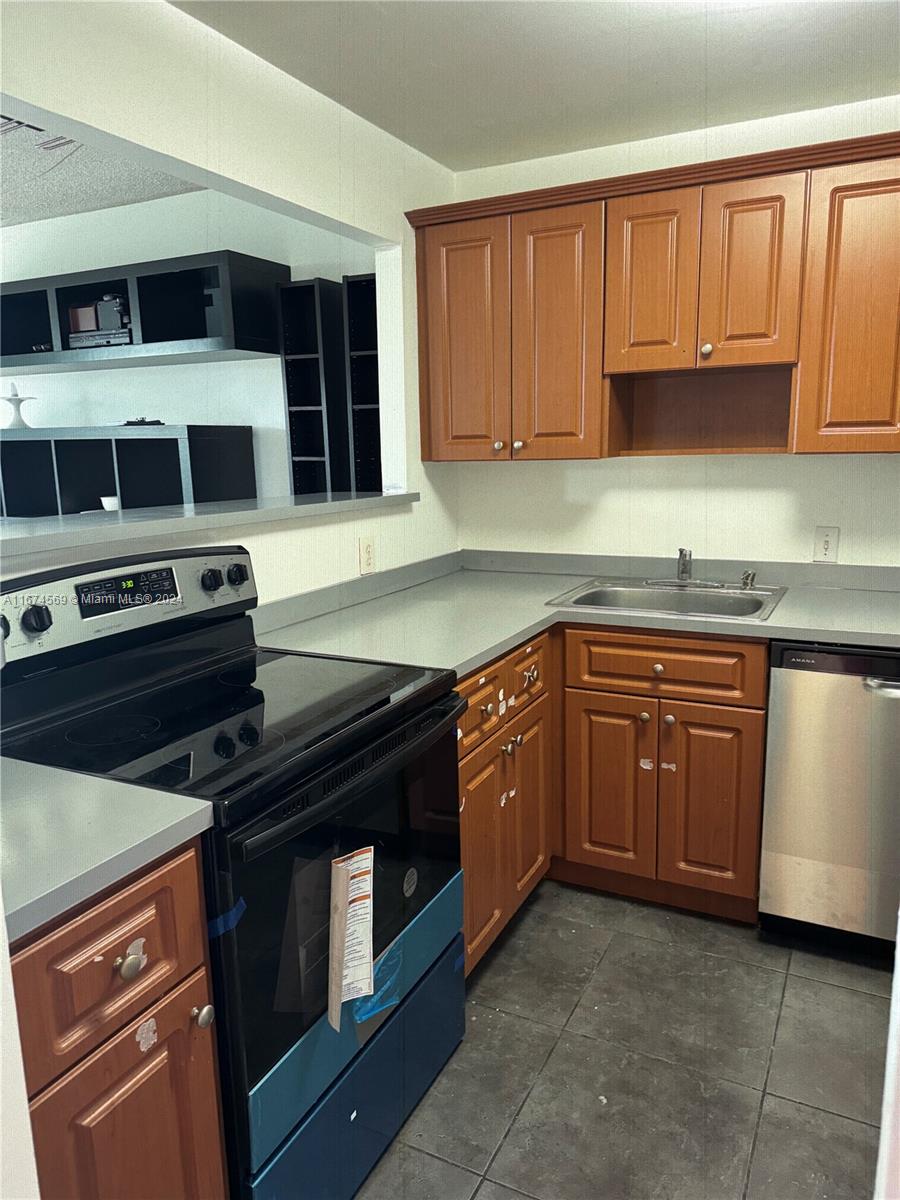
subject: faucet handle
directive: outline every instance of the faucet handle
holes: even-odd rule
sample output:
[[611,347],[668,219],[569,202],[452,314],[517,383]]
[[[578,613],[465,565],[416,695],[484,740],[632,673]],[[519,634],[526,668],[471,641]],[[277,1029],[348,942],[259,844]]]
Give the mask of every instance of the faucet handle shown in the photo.
[[756,571],[752,570],[746,570],[742,573],[741,580],[742,588],[749,589],[754,586],[756,578]]

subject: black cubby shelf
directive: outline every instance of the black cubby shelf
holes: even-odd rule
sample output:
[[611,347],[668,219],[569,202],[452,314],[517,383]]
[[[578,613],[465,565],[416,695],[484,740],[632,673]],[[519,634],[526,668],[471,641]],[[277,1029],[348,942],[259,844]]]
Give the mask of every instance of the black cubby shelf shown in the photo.
[[[237,359],[279,354],[277,286],[291,278],[289,266],[225,250],[208,253],[0,284],[0,371],[17,375],[115,367]],[[97,306],[105,295],[116,296],[119,317],[95,331]],[[97,331],[110,344],[72,345]]]
[[102,509],[101,496],[117,496],[120,509],[149,508],[213,501],[250,500],[257,497],[251,426],[148,425],[73,427],[4,430],[0,448],[0,492],[3,514],[8,517],[34,517],[71,514]]
[[353,490],[342,325],[342,289],[339,283],[322,277],[283,284],[280,289],[281,342],[290,458],[294,493],[300,495]]
[[358,492],[382,492],[381,448],[380,439],[376,285],[374,274],[343,276],[342,284],[343,298],[345,364],[351,433],[353,485]]

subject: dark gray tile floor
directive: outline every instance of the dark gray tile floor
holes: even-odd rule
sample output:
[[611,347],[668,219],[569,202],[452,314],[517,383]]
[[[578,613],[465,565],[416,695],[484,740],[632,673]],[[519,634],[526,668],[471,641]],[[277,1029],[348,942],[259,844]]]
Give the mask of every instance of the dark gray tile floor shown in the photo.
[[864,1200],[873,1190],[891,975],[872,961],[838,957],[762,937],[752,929],[544,882],[470,980],[466,1038],[359,1194],[361,1200]]

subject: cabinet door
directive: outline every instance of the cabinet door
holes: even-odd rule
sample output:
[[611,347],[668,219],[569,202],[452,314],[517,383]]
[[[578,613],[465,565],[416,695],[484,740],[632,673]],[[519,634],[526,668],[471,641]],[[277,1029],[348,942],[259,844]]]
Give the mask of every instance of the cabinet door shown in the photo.
[[509,217],[499,217],[430,227],[424,231],[419,287],[425,298],[425,328],[419,334],[426,339],[421,386],[423,458],[441,461],[510,458],[510,336]]
[[697,362],[701,366],[746,365],[792,362],[797,358],[807,181],[806,171],[792,174],[709,186],[703,188],[702,209],[701,256]]
[[512,425],[514,459],[566,459],[600,457],[601,424],[603,203],[595,202],[513,215],[511,230],[512,300]]
[[751,899],[757,895],[763,752],[765,716],[762,712],[660,700],[658,879]]
[[809,223],[795,414],[795,452],[900,451],[900,185],[900,159],[815,170],[811,174]]
[[549,676],[549,635],[543,635],[510,654],[505,661],[507,676],[507,692],[506,697],[510,712],[520,712],[524,706],[545,693]]
[[549,700],[545,695],[509,724],[503,735],[515,746],[511,757],[512,775],[506,809],[506,836],[511,839],[511,863],[512,909],[517,908],[545,874],[549,865],[548,836],[548,808],[550,789],[550,759]]
[[659,701],[569,689],[566,693],[566,856],[568,860],[649,878],[655,877],[657,814],[657,721]]
[[211,1200],[225,1195],[212,1028],[199,1028],[190,1013],[207,1004],[212,996],[205,971],[201,969],[40,1095],[30,1106],[41,1195],[51,1200]]
[[455,690],[467,701],[467,708],[458,721],[458,757],[462,759],[480,745],[499,728],[503,720],[501,707],[503,703],[506,674],[505,666],[501,660],[462,681]]
[[692,188],[613,199],[607,202],[606,318],[605,322],[604,367],[605,373],[649,371],[694,367],[696,354],[701,189]]
[[500,748],[509,742],[503,730],[459,763],[460,803],[460,833],[464,894],[464,931],[466,947],[466,971],[470,971],[499,934],[507,917],[509,869],[505,835],[505,809],[509,787],[507,762],[510,757]]

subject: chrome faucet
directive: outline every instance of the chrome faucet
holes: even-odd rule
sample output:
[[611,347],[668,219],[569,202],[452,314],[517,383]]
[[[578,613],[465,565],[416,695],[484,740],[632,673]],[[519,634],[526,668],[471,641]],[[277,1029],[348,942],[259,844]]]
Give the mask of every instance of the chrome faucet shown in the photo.
[[752,570],[746,570],[742,573],[741,582],[741,587],[745,590],[751,589],[755,586],[756,572]]
[[677,573],[676,577],[679,582],[690,582],[692,574],[692,554],[691,550],[679,547],[678,556]]

